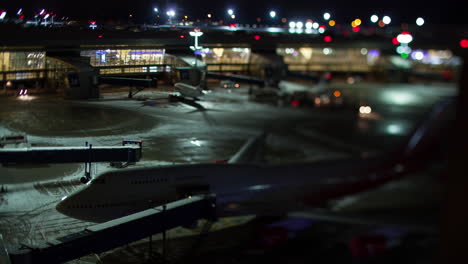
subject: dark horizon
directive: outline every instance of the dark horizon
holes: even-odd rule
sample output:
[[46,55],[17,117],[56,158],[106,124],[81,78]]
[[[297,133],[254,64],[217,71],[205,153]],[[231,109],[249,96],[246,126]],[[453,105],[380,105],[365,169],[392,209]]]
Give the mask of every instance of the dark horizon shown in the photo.
[[[467,24],[465,17],[461,14],[461,10],[456,10],[454,6],[446,5],[435,8],[421,8],[422,4],[412,2],[402,8],[392,7],[380,7],[376,8],[355,6],[348,7],[333,1],[327,1],[327,4],[317,3],[312,4],[308,2],[293,0],[286,2],[277,0],[265,1],[248,1],[244,0],[232,1],[209,1],[197,2],[180,0],[176,1],[139,1],[137,5],[135,2],[95,1],[84,0],[72,6],[69,2],[60,2],[44,0],[36,0],[32,1],[17,1],[0,5],[0,9],[7,9],[10,14],[22,7],[28,17],[43,8],[57,13],[59,17],[69,17],[73,19],[126,20],[131,13],[134,22],[143,23],[150,23],[154,21],[155,15],[153,8],[157,6],[163,19],[167,18],[165,11],[172,7],[177,13],[176,18],[180,19],[185,15],[197,19],[204,19],[208,13],[214,14],[213,20],[229,20],[225,10],[229,8],[234,8],[236,15],[235,23],[255,23],[257,18],[261,18],[262,22],[267,21],[273,22],[268,16],[268,10],[275,10],[278,14],[276,20],[278,24],[283,16],[289,19],[322,19],[323,12],[330,12],[336,18],[338,23],[346,23],[357,17],[369,22],[369,16],[375,13],[381,16],[388,15],[392,18],[392,23],[413,23],[419,15],[424,18],[428,24]],[[371,6],[363,2],[358,2],[362,5]]]

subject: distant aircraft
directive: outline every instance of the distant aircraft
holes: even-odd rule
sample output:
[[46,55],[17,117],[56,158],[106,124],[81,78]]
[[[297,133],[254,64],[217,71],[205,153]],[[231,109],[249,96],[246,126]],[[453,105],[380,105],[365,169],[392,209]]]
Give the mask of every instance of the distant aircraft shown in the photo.
[[196,164],[149,168],[116,170],[99,175],[84,188],[68,197],[64,197],[56,207],[58,211],[71,217],[87,221],[100,222],[106,221],[191,196],[215,194],[218,216],[250,214],[263,215],[281,215],[287,212],[305,210],[312,207],[321,207],[330,200],[372,189],[425,168],[432,160],[440,158],[440,141],[446,137],[445,133],[451,124],[454,106],[454,101],[449,101],[435,108],[418,128],[411,135],[403,146],[390,155],[369,158],[332,160],[301,164],[273,165],[268,166],[256,164],[265,139],[265,134],[249,141],[235,157],[224,164]]
[[180,95],[182,97],[186,99],[198,100],[199,98],[205,94],[203,90],[200,85],[196,86],[194,86],[184,83],[179,82],[174,84],[175,89]]
[[300,84],[293,82],[289,81],[285,81],[283,80],[278,83],[278,86],[281,92],[284,93],[289,94],[293,94],[297,92],[307,92],[311,93],[316,94],[327,92],[329,87],[328,82],[325,78],[321,78],[317,84],[313,85],[308,85]]
[[329,88],[328,80],[324,77],[321,77],[317,84],[313,85],[309,84],[301,84],[294,82],[281,80],[278,84],[279,89],[278,94],[283,101],[290,101],[293,105],[298,106],[301,104],[311,104],[317,107],[322,106],[341,106],[343,103],[343,99],[342,95],[340,91],[335,91]]

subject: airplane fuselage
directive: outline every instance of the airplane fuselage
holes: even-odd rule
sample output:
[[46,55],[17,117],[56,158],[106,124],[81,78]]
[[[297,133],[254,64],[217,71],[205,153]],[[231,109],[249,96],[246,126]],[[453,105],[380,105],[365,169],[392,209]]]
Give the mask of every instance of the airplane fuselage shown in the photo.
[[105,173],[99,176],[82,190],[68,197],[57,206],[57,210],[72,217],[88,221],[99,222],[106,221],[193,195],[216,194],[216,202],[219,216],[246,214],[280,214],[292,210],[298,210],[310,205],[316,205],[322,203],[326,200],[342,193],[347,187],[354,188],[357,184],[377,182],[383,179],[378,177],[369,178],[368,171],[369,161],[349,160],[351,161],[333,161],[308,164],[287,165],[266,167],[251,165],[223,164],[203,164],[120,170]]

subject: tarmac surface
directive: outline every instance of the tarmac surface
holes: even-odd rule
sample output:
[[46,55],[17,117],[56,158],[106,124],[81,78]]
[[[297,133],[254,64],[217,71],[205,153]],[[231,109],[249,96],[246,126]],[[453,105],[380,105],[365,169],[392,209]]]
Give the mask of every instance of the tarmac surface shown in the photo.
[[[342,91],[345,97],[354,103],[372,105],[373,113],[365,116],[359,114],[356,107],[337,109],[279,106],[274,102],[259,103],[249,100],[247,87],[231,90],[213,89],[194,106],[168,100],[168,93],[157,90],[146,90],[129,100],[125,91],[104,89],[101,100],[85,101],[68,101],[53,95],[30,95],[26,98],[8,97],[0,98],[0,136],[23,133],[31,144],[39,146],[64,146],[83,145],[87,142],[94,145],[120,145],[122,139],[143,140],[143,159],[135,166],[145,166],[207,162],[227,159],[237,151],[248,138],[264,131],[268,132],[265,163],[278,164],[353,157],[386,152],[401,144],[435,102],[443,98],[457,94],[455,86],[448,84],[421,85],[417,84],[337,84],[331,87]],[[80,189],[83,185],[78,181],[84,172],[84,164],[49,164],[43,165],[0,166],[0,184],[7,191],[0,193],[0,232],[10,250],[25,244],[34,246],[54,238],[75,232],[93,224],[70,218],[57,212],[54,207],[62,197]],[[275,264],[281,262],[269,248],[251,236],[251,224],[258,231],[258,223],[263,221],[251,216],[221,219],[213,226],[208,239],[198,235],[202,229],[177,228],[168,232],[169,244],[165,259],[174,262],[194,262],[198,259],[206,259],[210,262],[248,263],[257,261],[266,253]],[[149,256],[147,239],[99,256],[103,263],[152,263],[161,261],[160,235],[154,237],[153,253]],[[323,229],[333,231],[313,234],[302,230],[291,232],[291,236],[305,237],[307,243],[328,242],[330,247],[319,246],[315,252],[328,252],[325,256],[333,256],[335,244],[324,238],[331,235],[341,242],[364,230],[349,225],[317,223]],[[427,191],[419,200],[434,204],[433,185],[420,185],[427,180],[413,182],[404,182],[387,190],[404,190],[399,206],[413,200],[412,192],[422,188]],[[391,191],[384,194],[367,194],[337,203],[337,207],[349,205],[358,200],[371,200],[367,207],[381,207],[385,203],[378,203],[379,199],[388,201],[396,193]],[[109,169],[109,163],[93,164],[92,173],[96,175]],[[293,252],[289,257],[298,256],[297,264],[308,259],[306,252]],[[89,256],[73,263],[98,263],[97,256]],[[421,206],[425,202],[414,202],[409,208]],[[280,244],[283,250],[291,246]],[[350,256],[347,252],[343,259],[348,260]]]

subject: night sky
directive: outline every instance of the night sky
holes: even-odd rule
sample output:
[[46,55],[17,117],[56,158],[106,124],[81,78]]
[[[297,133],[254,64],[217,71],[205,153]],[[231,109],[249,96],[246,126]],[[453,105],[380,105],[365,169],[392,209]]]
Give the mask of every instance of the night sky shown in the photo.
[[[0,8],[6,8],[12,11],[21,6],[27,13],[32,14],[34,10],[45,8],[56,12],[61,16],[69,16],[76,19],[107,19],[111,18],[126,19],[131,13],[137,22],[150,21],[154,7],[158,7],[164,17],[168,7],[176,9],[177,14],[193,17],[205,17],[208,12],[214,14],[216,19],[227,19],[226,10],[229,6],[236,11],[236,22],[243,23],[254,23],[257,17],[268,19],[268,10],[273,9],[277,11],[279,18],[284,17],[292,19],[320,19],[324,11],[328,11],[338,20],[350,20],[359,17],[363,18],[368,17],[373,13],[390,15],[395,23],[403,22],[413,23],[418,16],[423,16],[428,23],[441,24],[468,24],[467,16],[463,13],[464,9],[460,2],[456,4],[449,1],[441,1],[436,5],[428,1],[364,1],[346,2],[333,0],[311,1],[287,0],[214,0],[208,1],[186,0],[165,0],[161,1],[139,0],[130,1],[92,0],[79,0],[75,1],[69,0],[58,1],[46,0],[19,0],[6,3],[0,3]],[[394,6],[390,7],[368,7],[370,6]]]

